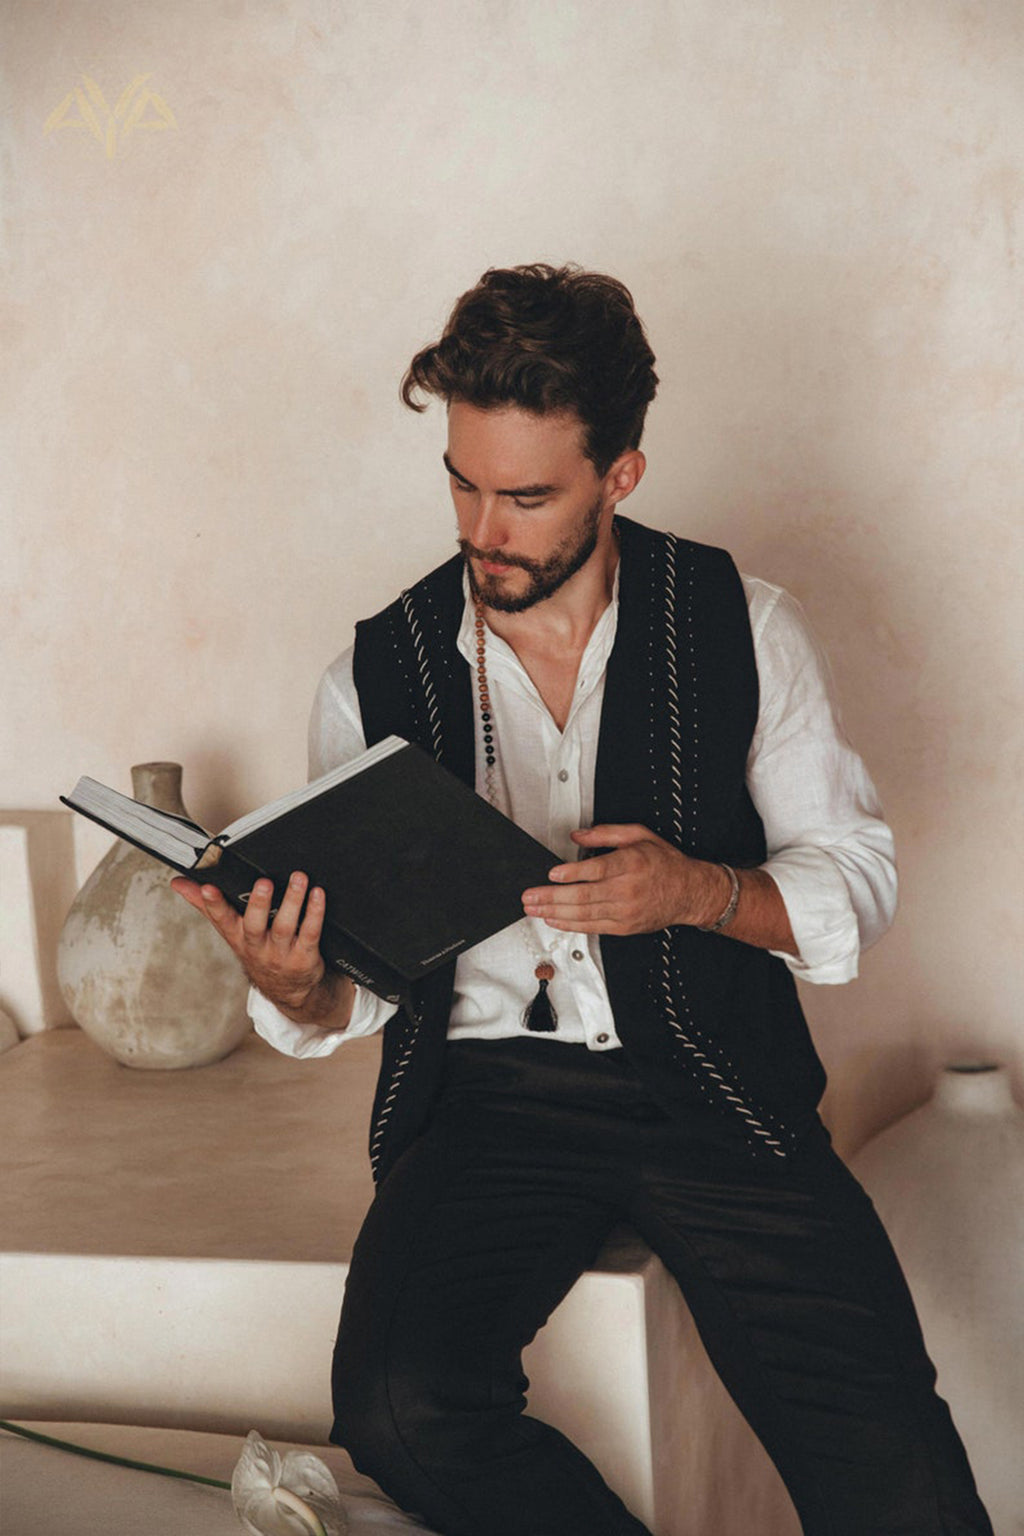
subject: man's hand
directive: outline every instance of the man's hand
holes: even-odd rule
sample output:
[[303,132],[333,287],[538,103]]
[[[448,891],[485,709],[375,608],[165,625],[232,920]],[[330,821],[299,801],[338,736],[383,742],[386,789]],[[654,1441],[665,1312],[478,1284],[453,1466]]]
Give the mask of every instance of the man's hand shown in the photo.
[[271,916],[273,885],[267,878],[256,881],[243,915],[236,912],[216,887],[177,877],[170,884],[190,904],[205,915],[239,959],[249,980],[286,1015],[304,1022],[345,1027],[351,1002],[352,983],[326,972],[319,948],[326,904],[322,888],[312,888],[302,912],[309,884],[306,874],[296,871],[291,877],[277,912]]
[[711,924],[728,902],[731,887],[727,874],[716,865],[692,859],[641,825],[605,825],[571,833],[574,841],[582,847],[614,850],[582,861],[558,866],[550,872],[551,885],[525,891],[523,898],[525,915],[539,917],[555,929],[586,933],[625,935],[653,932],[675,924]]
[[[654,931],[674,925],[711,926],[730,902],[731,881],[720,865],[691,858],[641,825],[604,825],[571,834],[580,847],[613,850],[579,862],[560,865],[550,871],[552,884],[523,892],[524,914],[542,919],[555,930],[623,936]],[[740,899],[734,918],[722,932],[729,937],[754,946],[795,955],[799,952],[781,892],[768,872],[761,869],[739,869]]]

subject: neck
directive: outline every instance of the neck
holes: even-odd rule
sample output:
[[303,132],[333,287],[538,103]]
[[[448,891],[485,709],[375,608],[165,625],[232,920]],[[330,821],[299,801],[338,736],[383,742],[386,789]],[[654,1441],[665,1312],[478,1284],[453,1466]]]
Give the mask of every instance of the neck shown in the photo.
[[609,518],[590,559],[550,597],[519,613],[508,613],[484,607],[483,613],[488,628],[503,639],[516,651],[538,648],[560,650],[569,655],[582,653],[599,620],[611,601],[619,558],[618,541]]

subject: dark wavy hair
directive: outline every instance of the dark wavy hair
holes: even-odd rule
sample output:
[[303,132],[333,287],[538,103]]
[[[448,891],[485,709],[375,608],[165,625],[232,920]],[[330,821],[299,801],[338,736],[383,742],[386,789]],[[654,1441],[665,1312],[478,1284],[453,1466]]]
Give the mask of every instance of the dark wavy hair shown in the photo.
[[572,411],[584,425],[584,451],[601,477],[626,449],[639,447],[648,405],[656,393],[655,359],[627,288],[619,280],[569,264],[558,268],[540,263],[486,271],[475,287],[458,298],[439,341],[416,353],[401,384],[401,398],[412,410],[425,410],[416,392],[485,408],[513,405],[537,414]]

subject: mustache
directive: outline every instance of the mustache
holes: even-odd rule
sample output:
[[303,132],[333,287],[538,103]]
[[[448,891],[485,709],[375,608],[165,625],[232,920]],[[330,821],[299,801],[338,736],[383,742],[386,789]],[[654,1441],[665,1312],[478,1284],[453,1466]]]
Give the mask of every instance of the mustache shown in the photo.
[[520,569],[534,575],[540,574],[542,567],[541,563],[523,557],[497,550],[491,551],[477,549],[467,540],[463,539],[457,542],[464,559],[473,558],[489,563],[500,564]]

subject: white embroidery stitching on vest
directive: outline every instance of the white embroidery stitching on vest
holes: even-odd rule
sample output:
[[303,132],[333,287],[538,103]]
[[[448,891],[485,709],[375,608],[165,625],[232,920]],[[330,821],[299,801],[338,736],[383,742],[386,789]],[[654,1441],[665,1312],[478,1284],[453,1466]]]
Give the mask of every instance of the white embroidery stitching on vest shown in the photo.
[[427,658],[421,628],[413,607],[411,593],[407,590],[401,594],[401,602],[409,625],[410,633],[419,664],[421,678],[433,741],[434,756],[440,759],[442,747],[442,738],[439,708]]
[[394,1106],[401,1080],[408,1066],[419,1031],[422,1019],[418,1012],[412,1011],[409,1038],[392,1074],[374,1130],[370,1145],[369,1155],[372,1173],[376,1179],[382,1150],[382,1140]]
[[[435,757],[441,758],[443,740],[439,708],[421,627],[413,606],[411,594],[407,589],[399,597],[409,628],[410,636],[419,666],[419,678],[432,736]],[[392,1073],[371,1138],[370,1149],[371,1169],[376,1176],[381,1155],[383,1138],[392,1113],[402,1079],[407,1069],[418,1035],[422,1020],[420,1014],[413,1010],[411,1016],[411,1028],[409,1037]]]
[[[780,1141],[767,1130],[719,1070],[714,1062],[686,1033],[677,1015],[675,1002],[678,998],[691,1025],[688,1001],[677,976],[673,987],[673,955],[670,929],[664,929],[661,938],[663,1007],[678,1041],[757,1136],[780,1158],[786,1157]],[[666,694],[669,722],[671,793],[673,812],[673,839],[678,847],[683,845],[683,817],[681,747],[678,684],[678,640],[676,624],[676,540],[666,535],[665,629],[668,682]],[[691,559],[687,587],[687,635],[691,689],[694,700],[691,812],[692,824],[696,827],[698,795],[698,714],[696,704],[696,660],[692,626],[693,564]],[[703,1089],[704,1080],[698,1077],[698,1082]]]

